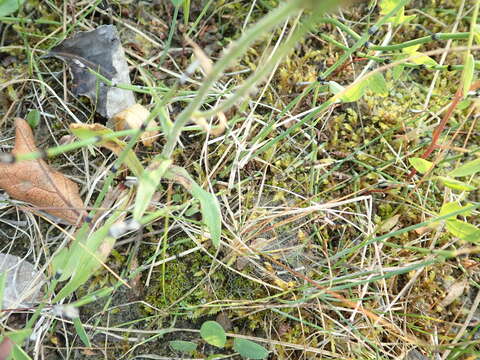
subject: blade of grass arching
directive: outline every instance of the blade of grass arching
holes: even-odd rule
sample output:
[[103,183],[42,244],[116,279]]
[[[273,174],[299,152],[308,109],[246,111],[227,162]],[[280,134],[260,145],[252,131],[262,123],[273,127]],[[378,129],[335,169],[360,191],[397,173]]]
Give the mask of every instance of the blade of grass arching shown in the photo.
[[200,112],[193,115],[203,118],[207,118],[213,116],[221,111],[225,111],[237,103],[241,99],[245,97],[258,82],[268,74],[277,62],[284,57],[294,49],[295,45],[303,39],[307,33],[316,26],[318,22],[318,15],[323,13],[336,2],[332,1],[323,1],[315,9],[308,17],[298,24],[298,25],[288,37],[283,44],[278,47],[265,63],[258,67],[252,75],[242,83],[242,85],[236,90],[234,94],[228,97],[228,98],[212,109]]
[[213,85],[221,76],[225,70],[229,67],[248,50],[252,43],[271,30],[286,19],[302,10],[303,0],[292,0],[287,2],[282,3],[243,34],[240,39],[231,45],[225,54],[216,62],[208,76],[204,80],[195,97],[179,115],[176,120],[162,152],[165,157],[169,158],[174,150],[180,134],[184,126],[194,117],[195,113],[203,103]]
[[90,348],[92,346],[90,342],[89,338],[87,334],[79,317],[75,317],[73,320],[74,326],[77,333],[79,337],[85,346]]
[[0,275],[0,310],[4,309],[3,308],[4,292],[6,284],[6,279],[7,273],[5,272],[1,272]]
[[[122,165],[129,153],[137,142],[139,138],[143,131],[141,127],[139,130],[135,129],[132,133],[132,137],[127,145],[119,155],[113,166],[114,169],[119,169]],[[97,209],[101,204],[116,175],[116,171],[112,171],[107,177],[100,193],[96,199],[93,208],[90,212],[88,216],[92,219]],[[142,127],[147,128],[148,122],[158,116],[158,115],[163,109],[166,104],[174,94],[176,90],[174,87],[162,100],[161,102],[157,103],[146,120]]]

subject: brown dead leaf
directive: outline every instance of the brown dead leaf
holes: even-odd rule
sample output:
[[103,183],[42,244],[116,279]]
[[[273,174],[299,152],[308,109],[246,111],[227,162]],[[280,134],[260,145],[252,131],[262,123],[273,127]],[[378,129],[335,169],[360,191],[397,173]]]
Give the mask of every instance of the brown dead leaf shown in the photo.
[[[77,185],[59,172],[49,167],[42,159],[37,160],[23,161],[11,164],[0,164],[0,188],[3,188],[9,195],[12,198],[30,203],[49,214],[53,215],[73,225],[77,224],[85,214],[83,207],[83,203],[79,195]],[[28,153],[38,151],[31,128],[25,120],[20,118],[15,118],[16,133],[16,137],[13,155]]]

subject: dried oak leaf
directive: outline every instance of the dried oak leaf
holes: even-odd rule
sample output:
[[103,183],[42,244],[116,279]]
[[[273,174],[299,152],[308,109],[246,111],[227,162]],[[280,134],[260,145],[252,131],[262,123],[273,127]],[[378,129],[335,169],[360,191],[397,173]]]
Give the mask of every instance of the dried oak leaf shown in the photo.
[[[49,214],[53,215],[73,225],[77,224],[85,214],[83,203],[79,195],[78,188],[76,184],[57,171],[49,167],[42,159],[37,160],[22,161],[11,164],[0,163],[0,188],[3,188],[9,195],[12,198],[30,203]],[[15,155],[39,151],[34,143],[34,137],[31,128],[25,120],[20,118],[15,118],[16,134],[15,145],[12,153]]]
[[103,25],[92,31],[78,33],[51,49],[46,57],[54,56],[69,64],[73,77],[73,93],[78,96],[86,96],[96,103],[96,112],[105,117],[110,118],[117,113],[135,104],[135,99],[132,91],[108,86],[89,70],[95,71],[115,84],[130,84],[129,70],[115,25]]

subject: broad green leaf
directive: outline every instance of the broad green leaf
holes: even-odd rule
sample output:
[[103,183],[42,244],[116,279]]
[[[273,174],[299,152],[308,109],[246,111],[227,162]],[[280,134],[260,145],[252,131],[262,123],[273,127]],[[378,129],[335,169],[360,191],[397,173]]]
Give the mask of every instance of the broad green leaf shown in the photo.
[[73,319],[74,326],[76,330],[79,337],[83,343],[86,347],[91,347],[91,344],[87,334],[81,322],[80,318],[77,317]]
[[417,53],[419,48],[420,48],[421,44],[416,44],[418,45],[414,45],[402,48],[402,51],[403,53],[411,55]]
[[29,112],[26,118],[26,119],[31,128],[36,128],[40,122],[40,112],[37,110],[36,109],[29,111]]
[[233,347],[235,351],[239,353],[242,357],[252,359],[265,359],[269,353],[267,349],[260,345],[252,341],[245,339],[235,338]]
[[0,310],[2,310],[3,306],[4,291],[5,289],[6,281],[6,277],[7,273],[5,272],[1,272],[0,275]]
[[467,222],[456,219],[450,219],[446,221],[446,227],[449,232],[454,236],[459,238],[463,240],[468,239],[473,242],[479,241],[477,238],[471,238],[472,234],[478,234],[479,229],[475,226]]
[[373,92],[377,95],[384,97],[388,96],[388,91],[387,84],[384,77],[381,73],[376,73],[369,77],[368,78],[367,88]]
[[220,348],[224,348],[226,341],[226,335],[224,330],[222,326],[218,322],[214,321],[207,321],[202,324],[200,331],[200,336],[209,344]]
[[472,243],[480,243],[480,229],[477,229],[468,235],[463,238],[464,241]]
[[[416,15],[404,16],[404,7],[401,7],[394,15],[389,17],[389,22],[396,25],[407,23],[413,19],[414,19]],[[380,14],[384,16],[389,14],[396,7],[399,2],[398,0],[381,0],[379,4],[380,8]]]
[[476,189],[476,187],[460,181],[446,177],[440,176],[439,176],[435,178],[439,180],[447,187],[455,190],[464,191],[472,191]]
[[176,7],[180,6],[185,1],[183,0],[170,0],[172,4]]
[[195,351],[197,347],[197,344],[189,341],[175,340],[171,341],[169,341],[169,343],[170,347],[174,350],[183,352],[187,352],[187,353]]
[[[443,204],[440,211],[439,216],[444,216],[448,214],[472,207],[469,205],[463,206],[459,204],[456,202],[449,202]],[[467,211],[466,211],[461,214],[463,216],[467,216],[471,215],[471,210]],[[451,218],[456,218],[456,216],[452,216]]]
[[329,81],[329,89],[334,95],[338,95],[337,98],[342,102],[353,102],[359,100],[363,96],[365,87],[365,80],[361,80],[355,83],[346,88],[339,84],[334,81]]
[[364,95],[366,86],[368,83],[368,79],[360,79],[360,80],[347,87],[345,91],[341,94],[340,99],[343,103],[353,102],[357,101]]
[[448,176],[453,177],[460,177],[472,175],[480,171],[480,158],[477,159],[464,164],[458,168],[448,173]]
[[425,65],[429,65],[433,66],[438,65],[436,61],[430,57],[422,53],[417,51],[420,47],[422,45],[416,45],[408,47],[402,49],[403,53],[408,55],[408,57],[411,57],[411,62],[418,65],[424,64]]
[[462,77],[463,93],[464,97],[467,95],[470,89],[473,80],[475,64],[475,60],[473,55],[469,54],[466,59],[464,66],[464,71],[463,69]]
[[0,15],[1,17],[10,15],[11,14],[18,10],[20,6],[26,0],[0,0]]
[[[98,136],[110,135],[114,133],[112,130],[100,124],[78,124],[70,124],[70,129],[72,133],[80,139],[86,139]],[[130,149],[127,153],[125,160],[125,163],[135,176],[139,176],[143,172],[143,168],[134,151]],[[106,148],[113,152],[118,156],[123,150],[127,144],[117,138],[103,139],[97,144]]]
[[399,80],[402,75],[403,75],[405,66],[403,65],[405,64],[400,64],[395,66],[394,66],[392,70],[392,76],[394,80]]
[[200,203],[201,208],[202,218],[210,233],[213,245],[218,248],[220,244],[221,232],[221,220],[222,218],[219,203],[214,195],[204,190],[193,180],[185,169],[177,166],[171,166],[165,174],[165,177],[176,181],[186,188]]
[[172,161],[158,155],[152,162],[150,166],[140,175],[133,214],[133,218],[138,221],[140,220],[148,207],[153,196],[159,185],[161,180],[169,166],[171,165]]
[[419,173],[423,174],[427,172],[433,167],[433,163],[424,159],[416,157],[409,158],[410,165],[411,164]]

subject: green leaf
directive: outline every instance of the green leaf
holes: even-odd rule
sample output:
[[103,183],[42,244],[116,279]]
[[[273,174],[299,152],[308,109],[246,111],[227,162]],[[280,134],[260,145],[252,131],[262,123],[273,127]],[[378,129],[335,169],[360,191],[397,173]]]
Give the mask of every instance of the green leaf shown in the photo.
[[252,341],[245,339],[235,338],[233,347],[235,351],[239,353],[243,357],[251,359],[264,359],[268,356],[269,352],[263,346],[259,345]]
[[419,65],[423,65],[421,64],[433,66],[438,65],[438,64],[435,60],[428,56],[423,54],[423,53],[417,51],[421,45],[415,45],[413,46],[407,47],[402,49],[403,53],[409,55],[407,56],[412,58],[410,59],[413,63]]
[[455,190],[464,191],[472,191],[476,189],[476,187],[460,181],[446,177],[440,176],[439,176],[435,178],[439,180],[447,187]]
[[222,218],[219,204],[216,197],[212,194],[204,190],[193,180],[185,169],[177,166],[171,166],[165,174],[165,177],[178,182],[182,185],[200,202],[202,218],[209,231],[213,245],[218,248],[220,244],[221,232],[221,222]]
[[181,4],[185,1],[183,0],[170,0],[175,7],[177,7],[181,5],[183,5]]
[[399,80],[402,75],[403,75],[405,66],[403,65],[405,64],[400,64],[395,66],[394,66],[392,70],[392,76],[394,80]]
[[10,15],[11,14],[18,10],[20,6],[26,0],[0,0],[0,15],[1,17]]
[[424,159],[416,157],[409,158],[410,165],[411,164],[419,173],[423,174],[427,172],[433,167],[433,163]]
[[367,87],[367,88],[373,92],[377,95],[384,97],[388,96],[388,91],[387,84],[384,77],[381,73],[376,73],[366,79],[368,80]]
[[480,158],[477,159],[469,162],[452,171],[448,174],[448,176],[455,177],[460,177],[472,175],[480,171]]
[[31,128],[36,128],[40,122],[40,113],[39,111],[34,109],[34,110],[29,111],[28,115],[27,115],[26,119]]
[[170,347],[174,350],[183,352],[187,352],[187,353],[195,351],[197,347],[197,344],[189,341],[175,340],[171,341],[169,341],[169,343]]
[[76,330],[79,337],[83,343],[86,347],[91,347],[91,344],[82,323],[81,322],[80,318],[77,317],[73,319],[74,326]]
[[[470,205],[463,206],[455,202],[449,202],[443,204],[440,211],[439,216],[442,216],[465,209],[466,209],[472,206]],[[471,210],[470,211],[466,211],[460,215],[464,216],[467,216],[471,215]],[[447,218],[449,219],[453,218],[453,219],[457,217],[455,216],[451,216],[453,217]]]
[[15,344],[12,349],[11,358],[15,360],[32,360],[30,356],[17,344]]
[[463,238],[464,241],[472,243],[479,243],[480,241],[480,229],[477,229],[468,235]]
[[[404,16],[404,7],[401,7],[394,15],[389,17],[390,21],[389,22],[396,25],[407,23],[416,17],[416,15]],[[400,0],[383,0],[379,2],[380,10],[380,14],[385,16],[389,14],[396,7]]]
[[475,64],[475,60],[473,55],[469,54],[466,59],[464,66],[464,69],[462,74],[463,96],[465,97],[468,93],[470,89],[473,80]]
[[463,240],[470,239],[471,242],[477,242],[479,238],[472,238],[473,233],[478,235],[479,229],[475,226],[467,222],[456,219],[448,219],[446,222],[446,227],[449,232],[454,236],[459,238]]
[[171,165],[172,161],[157,155],[152,161],[151,165],[142,173],[139,179],[138,189],[136,195],[135,206],[133,212],[133,218],[138,221],[140,220],[148,207],[153,196],[159,185],[161,180],[169,166]]
[[343,86],[334,81],[330,81],[328,82],[329,90],[330,92],[335,95],[339,93],[345,89]]
[[329,81],[329,89],[334,95],[338,95],[338,100],[345,103],[349,102],[353,102],[358,100],[364,95],[365,85],[366,84],[364,80],[360,80],[346,88],[339,84],[334,81]]
[[207,321],[202,324],[200,331],[200,336],[209,344],[220,348],[224,348],[226,341],[226,335],[224,330],[222,326],[218,322],[214,321]]

